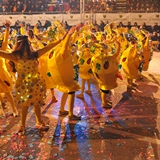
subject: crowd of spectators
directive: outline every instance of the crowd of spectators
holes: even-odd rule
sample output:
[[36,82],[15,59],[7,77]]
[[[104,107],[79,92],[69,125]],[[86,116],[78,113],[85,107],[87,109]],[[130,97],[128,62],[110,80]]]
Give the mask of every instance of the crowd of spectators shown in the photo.
[[[108,10],[109,11],[116,10],[116,0],[84,0],[85,4],[84,5],[84,10],[87,12],[104,12]],[[53,8],[54,11],[60,10],[74,12],[79,12],[80,10],[80,0],[63,0],[63,6],[62,3],[60,0],[58,0],[56,6],[54,7]]]
[[151,11],[149,12],[155,11],[159,11],[160,9],[160,1],[158,0],[127,0],[126,3],[126,10],[131,11],[129,12],[136,11],[148,11],[146,12]]
[[[80,6],[81,8],[80,1],[80,0],[57,0],[56,4],[54,4],[53,5],[52,0],[0,0],[0,12],[4,13],[11,12],[80,12]],[[84,7],[85,12],[100,12],[115,11],[118,9],[117,6],[116,0],[84,0]],[[160,0],[126,0],[126,7],[125,5],[126,11],[132,12],[133,11],[159,11],[160,5]],[[81,1],[82,3],[83,1],[83,0]]]
[[47,11],[48,9],[48,5],[49,1],[47,0],[0,0],[0,12],[4,13],[11,12],[34,12]]
[[[123,2],[123,6],[125,4],[123,7],[123,11],[125,7],[125,10],[129,12],[137,11],[150,12],[159,11],[160,5],[160,0],[126,0],[126,2],[127,3]],[[114,11],[119,10],[118,3],[116,3],[116,0],[84,0],[85,4],[84,5],[84,10],[87,12],[101,12]],[[80,0],[58,0],[56,5],[55,6],[51,6],[50,11],[62,11],[79,12],[80,10]]]

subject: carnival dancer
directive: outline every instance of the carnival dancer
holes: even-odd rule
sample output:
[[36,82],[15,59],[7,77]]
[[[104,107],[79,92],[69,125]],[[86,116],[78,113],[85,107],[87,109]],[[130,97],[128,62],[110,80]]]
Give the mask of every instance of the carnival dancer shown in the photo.
[[[98,42],[95,35],[92,33],[86,33],[86,31],[84,31],[83,36],[82,38],[78,40],[78,44],[79,44],[79,41],[83,41],[83,45],[78,45],[78,56],[79,71],[79,75],[81,79],[81,93],[76,95],[77,98],[84,98],[84,92],[90,95],[91,95],[91,79],[93,79],[93,75],[91,67],[91,60],[92,56],[96,53],[96,47],[93,45]],[[85,84],[87,81],[87,85],[88,89],[86,91],[85,88]],[[88,37],[90,38],[87,38]]]
[[102,107],[106,108],[110,108],[112,107],[112,103],[110,98],[110,94],[111,90],[117,87],[117,79],[119,71],[118,72],[117,58],[120,53],[120,46],[119,42],[115,38],[114,42],[116,47],[115,46],[116,50],[114,54],[109,52],[107,45],[108,44],[101,43],[99,48],[100,48],[99,52],[98,52],[92,57],[91,61],[91,65],[93,73],[94,76],[98,83],[100,90],[101,93]]
[[30,106],[34,106],[34,110],[36,118],[36,127],[41,130],[48,130],[49,127],[44,124],[41,117],[41,105],[43,102],[46,95],[46,92],[45,81],[41,76],[38,71],[38,61],[37,59],[41,56],[46,53],[62,41],[60,40],[49,44],[43,48],[36,51],[33,50],[31,46],[27,36],[18,36],[17,39],[16,43],[13,50],[9,55],[9,53],[2,50],[0,50],[0,56],[6,59],[12,60],[15,63],[17,71],[18,76],[17,78],[15,87],[16,91],[16,98],[18,105],[22,107],[21,110],[21,123],[19,131],[19,134],[24,134],[25,132],[25,127],[26,119],[28,112],[29,105]]
[[[48,70],[47,57],[49,53],[52,53],[52,48],[50,51],[40,57],[39,57],[38,61],[39,59],[39,64],[38,68],[40,73],[43,77],[45,79],[46,85],[46,89],[50,89],[51,95],[52,95],[52,99],[51,99],[50,103],[54,103],[58,102],[58,101],[55,96],[54,91],[54,89],[56,86],[55,82],[53,80],[48,73]],[[34,31],[30,29],[28,32],[28,36],[29,36],[28,38],[31,43],[32,46],[35,50],[40,49],[44,47],[44,45],[38,37],[36,37],[36,35],[32,32]],[[44,103],[45,105],[45,102]]]
[[[14,99],[12,95],[12,88],[13,84],[11,76],[7,69],[6,65],[5,60],[4,58],[0,57],[0,95],[1,93],[5,93],[5,94],[9,100],[10,103],[12,108],[13,116],[18,116],[18,111],[16,105],[15,107]],[[5,51],[7,47],[9,34],[10,24],[11,24],[10,21],[6,21],[5,20],[4,25],[6,28],[4,39],[4,40],[1,45],[0,43],[1,50]],[[5,106],[4,103],[2,95],[0,97],[2,105]]]
[[122,53],[120,62],[122,66],[122,68],[124,72],[126,75],[127,80],[128,84],[128,87],[131,88],[132,88],[134,84],[133,81],[135,79],[139,78],[140,74],[141,70],[142,72],[141,66],[143,63],[143,59],[141,53],[141,48],[142,47],[138,48],[139,45],[138,44],[137,38],[132,35],[130,35],[129,42],[130,40],[129,47]]
[[148,34],[146,34],[145,37],[142,42],[143,47],[142,48],[142,54],[144,62],[143,67],[142,65],[142,70],[145,71],[147,71],[148,70],[150,61],[151,61],[153,52],[151,47],[149,45],[150,35]]
[[[49,70],[52,77],[53,74],[53,79],[57,85],[56,89],[57,88],[60,92],[63,92],[61,100],[61,104],[59,114],[59,116],[68,115],[69,120],[79,120],[82,118],[73,114],[74,103],[75,97],[75,92],[79,90],[80,90],[80,86],[78,83],[78,68],[74,68],[74,63],[70,48],[73,43],[74,45],[75,40],[74,36],[71,40],[71,35],[76,36],[78,32],[80,25],[75,26],[77,27],[72,27],[69,31],[65,38],[61,44],[54,48],[54,54],[50,55],[49,54],[48,62]],[[65,110],[65,106],[67,99],[68,97],[68,105],[69,111]],[[74,35],[73,33],[74,31]]]

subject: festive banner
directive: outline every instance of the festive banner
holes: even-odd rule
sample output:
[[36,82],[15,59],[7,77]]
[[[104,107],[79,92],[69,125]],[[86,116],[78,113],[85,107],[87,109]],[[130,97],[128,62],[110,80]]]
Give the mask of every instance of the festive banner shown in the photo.
[[144,22],[148,25],[152,25],[156,22],[160,22],[160,13],[131,13],[130,16],[130,20],[132,23],[133,24],[135,22],[137,22],[138,25],[140,25]]
[[40,15],[33,15],[32,20],[33,20],[32,24],[33,24],[37,21],[39,20],[43,23],[41,24],[44,24],[46,20],[53,22],[56,20],[60,21],[60,22],[63,20],[62,17],[64,15],[60,14],[50,14],[52,15],[48,14],[42,14]]
[[75,25],[80,23],[81,21],[82,23],[81,19],[81,15],[79,14],[64,14],[63,17],[63,22],[67,21],[69,25]]
[[[63,14],[54,14],[50,15],[46,14],[45,16],[45,20],[50,20],[48,21],[54,22],[56,20],[61,21],[59,22],[63,21]],[[43,22],[43,24],[44,24],[44,23]]]
[[52,22],[52,21],[56,20],[63,21],[67,21],[69,25],[75,25],[81,22],[88,23],[93,23],[96,21],[97,21],[98,25],[101,20],[105,22],[105,23],[109,22],[109,23],[113,22],[117,22],[117,25],[120,21],[121,22],[124,24],[126,24],[130,21],[132,25],[136,22],[140,25],[144,22],[148,25],[152,25],[156,22],[160,22],[160,13],[86,13],[82,15],[80,14],[72,14],[68,13],[70,14],[45,14],[27,15],[0,15],[0,26],[2,26],[4,21],[6,20],[10,20],[14,26],[15,21],[19,20],[21,21],[25,21],[26,23],[30,23],[31,25],[35,25],[39,19],[43,25],[47,19],[48,20]]
[[101,20],[105,22],[105,23],[109,22],[107,23],[116,22],[118,25],[119,22],[123,22],[123,24],[127,24],[127,22],[128,22],[130,18],[130,14],[128,13],[124,14],[112,13],[107,13],[103,14],[96,14],[96,19],[98,24]]
[[108,23],[113,22],[114,17],[111,17],[114,15],[107,13],[109,14],[105,13],[103,14],[95,14],[95,18],[98,24],[100,24],[98,23],[102,20],[104,23]]

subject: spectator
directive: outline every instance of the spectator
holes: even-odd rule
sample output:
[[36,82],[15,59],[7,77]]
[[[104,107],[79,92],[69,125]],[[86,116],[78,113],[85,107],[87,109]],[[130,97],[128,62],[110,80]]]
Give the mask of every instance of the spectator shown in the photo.
[[159,49],[160,51],[160,38],[159,34],[156,34],[158,33],[154,31],[152,35],[151,36],[151,40],[155,48]]
[[54,10],[54,6],[52,5],[50,5],[48,11],[52,12]]
[[112,3],[108,0],[106,0],[106,3],[109,8],[110,8],[111,4]]
[[148,30],[148,28],[145,22],[144,21],[140,27],[140,29]]
[[133,27],[139,28],[137,22],[135,22]]
[[153,41],[157,41],[158,40],[158,36],[157,32],[154,31],[151,37],[152,42]]
[[117,27],[119,28],[123,28],[124,26],[122,22],[119,22],[119,23]]
[[98,26],[96,19],[93,24],[96,29],[97,32],[99,29],[99,24]]
[[111,10],[116,10],[116,2],[113,0],[111,0],[110,4],[111,8]]
[[47,20],[46,19],[44,26],[45,29],[47,30],[48,27],[51,26],[51,22]]
[[43,28],[42,24],[40,20],[38,20],[37,25],[38,23],[37,29],[41,29],[39,30],[43,29]]
[[130,8],[130,1],[128,0],[126,2],[126,9],[129,10]]
[[20,26],[20,22],[21,21],[17,20],[14,25],[14,29],[19,33]]
[[130,30],[132,26],[131,27],[131,22],[128,22],[126,28],[127,26],[128,30]]
[[69,22],[65,21],[64,26],[66,30],[69,30],[71,28],[68,23]]
[[104,31],[105,24],[101,19],[99,27],[100,31],[104,32],[102,31]]
[[155,32],[160,33],[160,25],[159,27],[157,22],[155,22],[153,26],[152,24],[150,31],[151,33]]

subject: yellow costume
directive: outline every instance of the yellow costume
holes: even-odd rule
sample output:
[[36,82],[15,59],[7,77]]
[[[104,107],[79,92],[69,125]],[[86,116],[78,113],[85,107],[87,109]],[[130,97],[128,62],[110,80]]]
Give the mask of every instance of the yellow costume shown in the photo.
[[120,52],[121,54],[126,50],[128,42],[124,34],[119,36],[119,40],[118,40],[120,43],[121,47]]
[[144,59],[143,58],[144,62],[142,70],[143,69],[145,71],[147,71],[149,66],[149,63],[151,59],[152,54],[151,56],[151,50],[149,44],[149,38],[147,38],[144,45],[143,46],[142,54]]
[[12,90],[12,80],[11,76],[7,70],[5,62],[5,59],[0,57],[0,93],[4,93],[9,92]]
[[67,93],[76,91],[80,89],[80,87],[77,81],[75,80],[74,79],[75,75],[75,71],[73,70],[74,66],[72,59],[71,51],[70,51],[68,47],[69,43],[69,36],[67,35],[63,41],[63,46],[62,43],[55,48],[54,47],[54,52],[53,56],[48,58],[48,66],[51,76],[53,75],[53,77],[52,77],[54,81],[57,85],[57,88],[59,91]]
[[[79,74],[80,78],[85,79],[91,79],[93,75],[92,73],[91,66],[91,59],[93,55],[90,53],[90,49],[89,47],[85,47],[85,44],[80,48],[78,56],[79,58],[78,57],[79,70]],[[93,45],[92,47],[94,47]]]
[[95,77],[99,85],[99,88],[103,90],[110,90],[116,87],[117,87],[117,83],[118,67],[116,59],[119,54],[120,50],[120,46],[119,46],[116,41],[116,53],[112,54],[108,54],[104,48],[102,47],[100,52],[95,54],[92,58],[91,61],[92,70]]
[[[13,114],[13,116],[18,116],[18,112],[16,107],[14,101],[11,91],[12,91],[12,87],[13,83],[12,82],[12,78],[8,71],[7,70],[5,59],[0,57],[0,93],[5,93],[5,94],[9,100],[10,103],[12,108]],[[2,48],[0,49],[5,50],[6,50],[8,42],[9,32],[9,31],[10,30],[6,29],[4,38],[4,42],[2,44]],[[4,104],[2,96],[0,94],[0,100],[2,104]]]
[[[4,93],[9,92],[12,90],[12,80],[11,76],[7,70],[6,66],[5,59],[0,57],[0,93]],[[4,38],[4,42],[2,42],[2,46],[1,50],[6,50],[7,46],[7,42],[9,35],[9,31],[6,30],[6,32]]]
[[51,76],[49,72],[48,63],[48,59],[47,61],[48,57],[48,56],[52,56],[52,55],[54,51],[52,50],[48,52],[44,55],[39,58],[39,71],[41,75],[42,75],[45,80],[46,84],[46,88],[48,89],[55,88],[56,86],[56,84]]
[[[57,85],[57,89],[63,93],[62,95],[60,108],[59,115],[67,115],[68,113],[69,119],[79,119],[79,117],[76,117],[73,113],[74,104],[75,92],[76,91],[80,89],[80,85],[78,83],[78,71],[77,67],[75,67],[74,63],[76,63],[76,60],[74,54],[72,58],[72,53],[71,49],[73,49],[69,43],[70,41],[70,35],[67,35],[63,41],[64,42],[55,48],[54,49],[54,53],[52,57],[49,57],[48,62],[48,64],[49,70],[53,79]],[[69,111],[65,111],[65,105],[68,97],[69,95],[68,105]],[[75,38],[73,36],[72,42],[74,42]]]
[[[91,60],[92,71],[93,71],[94,76],[98,83],[101,91],[102,108],[103,107],[109,107],[110,109],[112,102],[110,101],[110,97],[106,98],[108,97],[106,96],[110,96],[110,90],[116,88],[117,86],[118,69],[118,67],[117,58],[120,52],[120,44],[117,42],[115,43],[116,47],[116,51],[114,54],[110,54],[109,51],[110,51],[106,44],[98,44],[102,46],[100,46],[100,51],[93,56]],[[107,100],[105,99],[107,98]]]
[[39,33],[39,31],[37,27],[35,26],[33,29],[34,35],[38,35]]
[[[79,71],[79,75],[82,80],[81,83],[81,93],[76,95],[77,98],[84,98],[84,89],[86,93],[90,95],[91,94],[90,87],[90,81],[93,77],[93,75],[91,67],[91,59],[94,54],[100,50],[94,44],[98,42],[95,34],[86,31],[86,30],[84,31],[83,31],[81,35],[83,37],[79,40],[78,41],[78,53],[79,59],[78,57]],[[85,82],[87,82],[87,86],[88,88],[89,89],[85,90]],[[85,43],[84,44],[80,46],[81,43]],[[100,32],[99,33],[100,35]]]
[[21,26],[20,31],[21,36],[22,35],[26,35],[26,33],[25,26]]
[[127,77],[127,79],[137,79],[139,76],[139,67],[142,60],[143,59],[139,56],[141,55],[138,55],[138,50],[136,45],[134,44],[132,45],[131,43],[130,45],[123,53],[121,57],[121,63],[123,70]]

